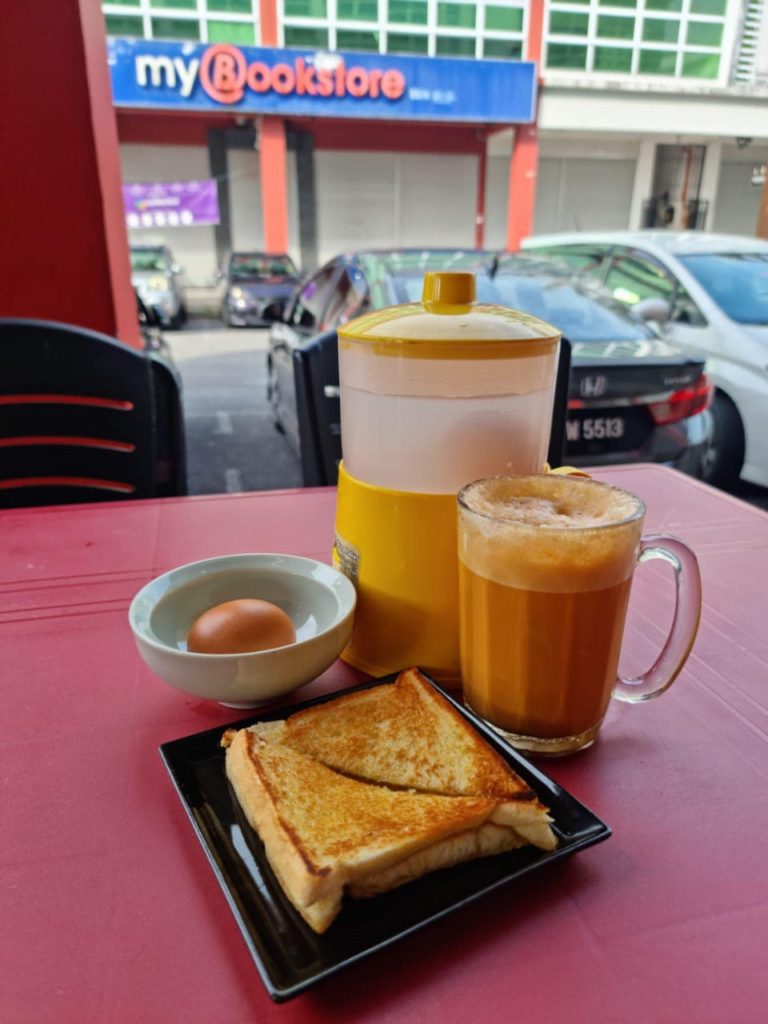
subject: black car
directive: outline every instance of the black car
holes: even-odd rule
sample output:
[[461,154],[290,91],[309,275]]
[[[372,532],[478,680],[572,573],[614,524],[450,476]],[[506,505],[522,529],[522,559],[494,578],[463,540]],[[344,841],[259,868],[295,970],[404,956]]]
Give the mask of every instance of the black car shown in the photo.
[[712,387],[703,372],[703,360],[691,359],[665,342],[648,326],[597,284],[558,263],[525,256],[499,256],[485,251],[428,251],[370,252],[342,255],[319,270],[295,296],[282,319],[270,331],[268,357],[268,394],[274,420],[301,458],[305,484],[333,484],[341,449],[336,328],[366,310],[420,300],[424,271],[440,269],[473,270],[477,273],[478,301],[506,305],[535,315],[557,326],[572,345],[572,356],[564,458],[569,464],[596,465],[649,460],[670,465],[699,476],[711,432],[708,409]]
[[240,252],[231,254],[225,271],[220,275],[226,282],[221,315],[225,326],[257,327],[265,326],[277,317],[300,283],[301,276],[290,256],[285,254],[253,253]]

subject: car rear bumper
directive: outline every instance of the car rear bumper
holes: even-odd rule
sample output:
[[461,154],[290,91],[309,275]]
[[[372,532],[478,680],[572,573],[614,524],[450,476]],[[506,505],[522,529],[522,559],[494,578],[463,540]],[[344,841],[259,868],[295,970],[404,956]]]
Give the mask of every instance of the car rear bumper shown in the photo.
[[712,427],[711,416],[708,411],[675,423],[656,426],[641,446],[632,450],[577,456],[569,456],[566,443],[563,462],[576,466],[604,466],[640,462],[667,465],[695,477],[701,477],[703,460],[710,440]]

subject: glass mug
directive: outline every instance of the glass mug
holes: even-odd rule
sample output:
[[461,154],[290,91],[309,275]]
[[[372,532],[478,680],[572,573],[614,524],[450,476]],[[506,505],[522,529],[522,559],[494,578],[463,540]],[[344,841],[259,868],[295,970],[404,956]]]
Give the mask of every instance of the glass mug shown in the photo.
[[[701,586],[696,555],[680,540],[667,536],[641,537],[645,508],[641,500],[625,490],[590,479],[546,474],[492,477],[469,484],[458,494],[459,520],[460,644],[464,698],[467,706],[519,749],[546,755],[562,755],[592,745],[612,697],[629,702],[645,701],[662,693],[672,684],[692,649],[700,618]],[[636,679],[621,679],[617,671],[634,565],[657,557],[675,567],[676,609],[669,637],[653,668]]]

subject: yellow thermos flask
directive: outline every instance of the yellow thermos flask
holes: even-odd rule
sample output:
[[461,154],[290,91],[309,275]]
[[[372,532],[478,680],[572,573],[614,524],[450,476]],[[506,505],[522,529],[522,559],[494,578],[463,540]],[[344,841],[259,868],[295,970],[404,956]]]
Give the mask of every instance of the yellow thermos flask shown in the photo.
[[353,636],[342,658],[372,675],[381,675],[415,664],[446,685],[459,684],[456,493],[471,480],[498,474],[541,472],[548,447],[560,335],[549,323],[505,307],[477,303],[475,274],[439,272],[425,274],[422,301],[365,314],[338,329],[343,463],[339,472],[334,561],[357,585],[358,599]]

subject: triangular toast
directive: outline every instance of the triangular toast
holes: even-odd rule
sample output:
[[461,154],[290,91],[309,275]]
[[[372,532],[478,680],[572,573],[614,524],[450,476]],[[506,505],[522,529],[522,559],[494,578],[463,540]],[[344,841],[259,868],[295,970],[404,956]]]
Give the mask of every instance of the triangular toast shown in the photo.
[[311,756],[349,777],[429,793],[490,798],[502,805],[498,819],[518,832],[525,840],[544,849],[555,848],[557,841],[549,825],[547,810],[528,786],[417,669],[402,671],[395,682],[344,695],[292,715],[286,721],[259,723],[250,728],[255,734]]
[[331,770],[313,758],[284,745],[271,743],[248,729],[227,732],[221,743],[227,747],[226,772],[251,827],[261,836],[269,862],[288,897],[310,926],[318,933],[325,931],[339,911],[345,886],[361,897],[390,889],[435,868],[448,866],[473,857],[510,849],[521,842],[512,829],[495,822],[498,802],[492,798],[443,796],[398,790],[357,781]]

